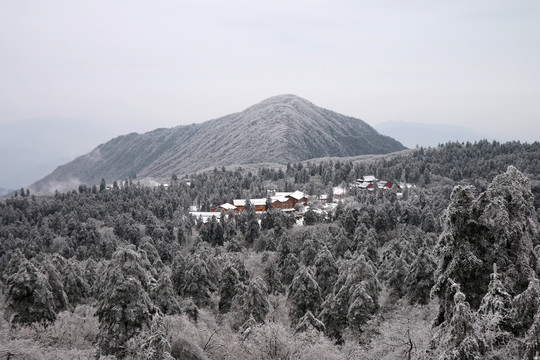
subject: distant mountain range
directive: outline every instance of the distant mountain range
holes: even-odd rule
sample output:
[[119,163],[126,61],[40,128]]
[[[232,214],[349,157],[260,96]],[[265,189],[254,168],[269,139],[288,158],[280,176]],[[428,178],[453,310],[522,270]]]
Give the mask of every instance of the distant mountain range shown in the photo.
[[450,125],[438,124],[415,123],[396,121],[391,121],[375,125],[374,128],[382,134],[389,136],[394,138],[409,148],[413,148],[417,146],[432,147],[452,141],[466,142],[468,141],[472,142],[488,138],[485,135],[466,127]]
[[32,190],[42,192],[73,187],[80,183],[98,184],[103,177],[108,182],[134,177],[170,178],[174,174],[180,175],[216,166],[222,166],[261,163],[277,163],[282,164],[329,156],[341,157],[368,154],[385,154],[406,149],[403,145],[391,137],[382,135],[362,120],[340,114],[317,106],[306,100],[294,95],[280,95],[263,101],[243,111],[199,124],[156,130],[142,134],[133,133],[115,138],[99,146],[89,153],[57,168],[54,172],[32,185]]

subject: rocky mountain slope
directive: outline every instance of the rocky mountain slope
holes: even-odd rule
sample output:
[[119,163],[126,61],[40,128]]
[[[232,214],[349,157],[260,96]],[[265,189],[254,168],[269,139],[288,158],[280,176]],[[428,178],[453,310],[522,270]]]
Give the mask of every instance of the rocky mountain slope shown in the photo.
[[381,135],[364,121],[337,113],[317,106],[302,98],[292,95],[280,95],[265,100],[243,111],[199,124],[195,124],[167,129],[159,129],[143,134],[133,133],[115,138],[67,164],[59,167],[55,171],[32,186],[35,191],[53,191],[58,188],[64,189],[80,183],[97,184],[103,178],[109,181],[131,177],[143,178],[147,177],[168,178],[175,173],[179,175],[215,166],[260,163],[287,163],[328,156],[349,156],[388,153],[405,149],[402,144],[390,137]]

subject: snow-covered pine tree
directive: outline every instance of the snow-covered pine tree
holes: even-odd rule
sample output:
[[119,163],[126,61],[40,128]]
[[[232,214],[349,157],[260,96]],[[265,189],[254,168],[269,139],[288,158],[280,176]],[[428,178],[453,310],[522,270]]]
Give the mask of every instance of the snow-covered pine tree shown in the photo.
[[181,314],[181,307],[169,275],[167,271],[162,271],[158,277],[157,283],[151,288],[150,295],[154,303],[160,310],[164,315],[177,315]]
[[486,350],[485,343],[476,333],[473,325],[475,322],[475,315],[466,299],[465,294],[460,291],[460,285],[456,283],[451,279],[448,279],[455,294],[454,295],[454,302],[455,304],[452,318],[449,323],[448,337],[445,342],[446,350],[441,359],[448,360],[481,360]]
[[102,278],[101,289],[98,299],[98,307],[96,313],[100,323],[100,330],[98,341],[100,355],[114,355],[122,359],[126,354],[126,342],[143,330],[150,328],[151,322],[156,309],[147,293],[151,280],[142,263],[141,257],[132,245],[115,252]]
[[297,271],[293,279],[289,289],[288,299],[290,306],[289,317],[293,326],[296,326],[301,318],[309,311],[313,313],[318,313],[320,305],[322,301],[321,290],[308,267],[302,266]]
[[219,285],[219,291],[220,299],[218,305],[220,313],[228,313],[232,305],[233,299],[239,292],[240,288],[240,277],[238,272],[232,264],[228,263],[224,267],[222,271],[221,281]]
[[205,262],[197,253],[191,257],[185,273],[183,292],[184,296],[192,298],[195,304],[199,307],[209,306],[211,301],[210,288],[214,286],[209,277],[209,271]]
[[419,304],[424,305],[429,302],[431,288],[433,287],[434,283],[433,275],[436,269],[436,265],[435,263],[429,254],[426,247],[422,247],[419,252],[416,258],[411,265],[404,281],[405,291],[410,304]]
[[56,313],[69,309],[70,305],[66,294],[64,290],[64,284],[63,286],[62,276],[56,268],[52,263],[50,259],[46,258],[41,262],[40,267],[41,272],[46,275],[48,283],[49,283],[54,300],[54,307]]
[[264,279],[268,287],[268,293],[270,294],[277,295],[284,292],[283,286],[280,280],[280,274],[278,270],[276,262],[273,259],[269,261],[264,269]]
[[[56,319],[55,306],[55,302],[52,291],[46,276],[42,273],[18,251],[15,251],[7,268],[14,272],[7,276],[6,287],[4,318],[12,323],[28,324],[35,323],[48,323],[52,322]],[[16,270],[15,265],[18,267]]]
[[267,289],[264,281],[259,277],[255,277],[249,284],[245,292],[242,297],[242,310],[246,321],[252,317],[257,323],[264,323],[269,310],[269,306]]
[[324,298],[333,291],[333,288],[338,275],[338,268],[336,264],[335,260],[332,254],[325,245],[319,252],[315,261],[314,268],[315,266],[315,272],[314,276],[321,289],[321,296]]
[[452,278],[461,285],[461,289],[466,295],[472,308],[477,310],[484,295],[488,290],[489,279],[492,264],[496,262],[505,287],[512,296],[518,294],[527,288],[530,279],[535,278],[538,261],[534,252],[532,240],[538,236],[538,227],[529,180],[513,166],[509,166],[506,172],[495,177],[485,192],[475,198],[473,187],[458,186],[453,190],[450,203],[443,218],[443,230],[436,248],[439,259],[439,264],[436,274],[436,282],[432,292],[440,297],[440,302],[438,323],[451,320],[453,308],[451,299],[452,295],[448,278]]

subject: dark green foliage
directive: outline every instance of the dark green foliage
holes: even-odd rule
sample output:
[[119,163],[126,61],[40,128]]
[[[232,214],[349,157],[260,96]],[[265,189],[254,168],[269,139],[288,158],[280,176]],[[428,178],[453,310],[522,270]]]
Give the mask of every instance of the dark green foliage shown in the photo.
[[329,245],[330,249],[336,259],[344,256],[347,251],[352,251],[352,242],[349,238],[342,227],[338,229],[337,228],[334,235],[333,233]]
[[255,240],[259,237],[260,233],[260,228],[255,211],[255,208],[247,198],[244,208],[246,209],[238,216],[238,222],[240,230],[244,236],[245,241],[247,246],[252,246]]
[[198,320],[199,314],[199,310],[197,306],[190,297],[183,302],[183,307],[182,307],[184,311],[192,321],[196,323]]
[[298,270],[299,266],[299,262],[297,258],[294,254],[290,253],[289,253],[284,261],[282,266],[281,267],[281,282],[285,285],[289,285],[292,281],[297,270]]
[[49,259],[44,259],[41,263],[40,269],[42,273],[46,275],[47,281],[49,283],[50,287],[54,300],[54,308],[56,313],[66,310],[70,308],[68,298],[65,292],[61,274],[59,272],[52,263]]
[[18,269],[7,277],[6,287],[5,306],[4,318],[14,324],[49,323],[56,319],[55,307],[58,303],[54,296],[46,276],[42,273],[30,262],[23,257],[21,253],[15,253],[12,258],[9,268],[13,270],[14,265],[17,264]]
[[183,295],[187,297],[191,297],[195,304],[199,307],[209,306],[211,300],[210,291],[214,286],[209,277],[209,271],[207,265],[201,258],[202,257],[194,255],[190,260],[186,270],[183,289]]
[[419,304],[423,305],[428,303],[430,298],[430,291],[434,284],[434,273],[436,269],[436,265],[435,263],[427,251],[425,247],[422,247],[416,258],[410,266],[409,270],[404,280],[404,286],[410,304]]
[[321,294],[323,298],[324,298],[333,291],[333,288],[338,275],[338,268],[335,262],[334,258],[329,250],[324,245],[321,250],[317,256],[314,263],[315,271],[314,277],[321,289]]
[[242,297],[242,310],[245,320],[252,318],[258,323],[264,323],[269,310],[268,293],[264,280],[256,276],[249,284],[245,292]]
[[151,299],[152,299],[155,306],[159,308],[162,314],[167,315],[177,315],[181,314],[181,307],[169,276],[164,270],[159,276],[157,283],[152,288],[150,292]]
[[540,281],[532,278],[527,289],[513,299],[511,314],[512,332],[517,335],[523,335],[533,329],[533,324],[537,324],[540,316]]
[[187,261],[186,257],[182,254],[178,254],[174,259],[172,266],[172,270],[171,279],[174,289],[178,295],[183,295],[183,289],[186,284],[185,275],[187,268]]
[[222,273],[221,280],[219,287],[219,291],[220,299],[218,304],[218,308],[221,313],[226,313],[230,310],[234,298],[237,294],[243,292],[240,283],[240,276],[238,272],[232,264],[227,264],[223,269]]
[[277,249],[277,242],[275,234],[273,229],[272,229],[261,234],[259,238],[257,240],[254,245],[254,250],[258,252],[269,251],[276,251]]
[[479,308],[479,314],[486,315],[499,315],[501,318],[501,322],[507,322],[510,315],[510,311],[512,307],[512,296],[507,291],[501,279],[501,275],[497,271],[497,267],[495,263],[493,266],[493,272],[490,276],[491,280],[488,287],[488,291],[483,298]]
[[269,260],[267,264],[264,269],[264,281],[266,282],[269,294],[277,295],[284,292],[284,288],[280,280],[280,274],[276,262],[273,260]]
[[319,307],[322,301],[321,290],[308,267],[303,266],[298,269],[290,286],[288,296],[288,301],[290,305],[289,317],[294,328],[307,311],[314,313],[319,313]]
[[[273,312],[270,317],[283,323],[292,304],[283,305],[283,283],[290,285],[298,268],[303,264],[312,266],[312,275],[321,289],[322,311],[295,315],[311,330],[318,319],[324,322],[326,334],[339,341],[355,342],[378,337],[377,332],[406,302],[393,300],[403,295],[411,303],[428,305],[407,307],[427,314],[434,306],[427,295],[433,282],[434,260],[440,265],[434,293],[440,296],[442,326],[435,328],[443,340],[434,351],[440,354],[448,349],[469,349],[472,355],[481,344],[464,337],[459,346],[447,341],[456,305],[449,279],[458,279],[469,303],[475,329],[485,342],[489,357],[511,358],[506,351],[513,348],[514,357],[532,358],[538,349],[540,322],[537,285],[540,236],[534,206],[538,204],[540,144],[502,144],[481,142],[477,144],[448,144],[436,150],[426,149],[384,157],[346,161],[320,160],[290,165],[288,170],[255,166],[189,175],[168,188],[117,182],[118,188],[100,192],[87,186],[53,196],[19,197],[0,200],[0,269],[8,313],[20,304],[9,304],[7,279],[20,271],[26,256],[44,277],[42,288],[48,288],[57,312],[63,307],[62,287],[70,305],[89,307],[103,296],[106,270],[112,256],[119,246],[138,244],[139,263],[149,279],[143,289],[161,313],[176,313],[178,300],[192,321],[203,320],[205,325],[221,304],[216,303],[235,295],[225,295],[226,267],[229,262],[238,274],[239,291],[227,320],[241,314],[234,327],[244,321],[243,300],[250,277],[246,267],[263,277]],[[365,174],[373,174],[382,179],[399,179],[415,183],[417,187],[404,190],[401,197],[390,191],[371,193],[354,190],[341,198],[336,213],[325,216],[325,222],[314,226],[292,226],[295,217],[276,211],[255,215],[263,224],[260,236],[246,249],[247,213],[240,219],[222,216],[213,224],[201,226],[193,233],[195,222],[186,212],[191,204],[206,209],[238,198],[267,197],[266,187],[289,191],[300,190],[312,195],[322,194],[333,184],[347,185]],[[378,282],[384,285],[384,295],[380,300],[385,312],[374,319],[378,304]],[[152,333],[145,324],[131,345]],[[28,283],[18,283],[19,288],[35,288],[38,282],[27,276]],[[498,177],[512,163],[531,178],[531,183],[513,167]],[[316,334],[309,332],[290,339],[291,343]],[[448,206],[456,179],[461,185]],[[362,256],[371,273],[355,263]],[[399,337],[409,331],[398,326],[393,332]],[[203,263],[207,276],[200,276],[198,260]],[[218,224],[223,229],[224,246],[220,245]],[[201,305],[212,308],[199,311],[191,296]],[[118,282],[120,289],[129,287],[129,281]],[[155,344],[161,344],[159,333],[154,333]],[[464,184],[474,184],[469,196]],[[427,341],[430,333],[426,328],[422,341]],[[436,253],[433,248],[438,237],[440,244]],[[30,305],[14,309],[27,312]],[[438,223],[444,208],[443,227]],[[411,319],[413,339],[415,319]],[[491,272],[494,261],[498,272]],[[266,252],[256,255],[253,250]]]
[[300,255],[300,259],[303,265],[305,266],[309,266],[313,265],[317,256],[317,249],[312,239],[308,238],[303,242],[302,249]]
[[317,224],[315,223],[321,222],[321,218],[314,210],[310,208],[304,215],[304,224],[308,226],[313,225]]
[[224,241],[224,231],[222,225],[217,221],[215,217],[211,217],[209,221],[201,228],[200,233],[202,240],[211,244],[214,246],[222,246]]
[[474,314],[471,310],[470,306],[465,299],[465,295],[459,289],[459,285],[450,280],[450,281],[455,292],[454,299],[455,304],[452,318],[449,323],[448,336],[445,342],[447,349],[441,359],[448,360],[478,360],[482,359],[486,349],[484,341],[476,334],[473,325],[475,321]]
[[378,309],[379,286],[373,270],[362,254],[356,258],[349,260],[344,264],[334,287],[333,293],[323,303],[321,312],[319,318],[325,323],[327,335],[339,341],[343,332],[347,326],[354,330],[359,330]]
[[245,250],[243,238],[242,239],[241,235],[235,234],[226,244],[226,250],[229,252],[233,252],[240,253],[244,251]]
[[394,264],[390,272],[388,280],[388,284],[392,291],[393,295],[397,297],[397,298],[401,298],[404,294],[406,290],[405,280],[409,272],[409,266],[401,255]]
[[143,266],[141,256],[131,247],[117,250],[106,269],[102,279],[97,314],[100,324],[100,333],[98,343],[101,355],[115,355],[120,358],[125,357],[126,344],[128,340],[142,331],[150,328],[153,315],[156,309],[147,293],[151,280]]
[[61,275],[64,290],[71,305],[74,306],[83,302],[90,296],[90,286],[87,281],[88,276],[77,261],[66,259],[60,255],[56,254],[52,257],[52,262]]
[[441,298],[439,322],[450,320],[453,307],[451,303],[451,293],[447,279],[451,277],[462,286],[462,290],[466,295],[473,309],[477,309],[487,289],[492,264],[496,262],[505,282],[505,286],[511,294],[518,294],[526,288],[529,279],[535,276],[537,261],[531,240],[538,235],[538,227],[534,215],[533,198],[528,180],[514,167],[510,166],[507,172],[496,177],[485,192],[475,198],[472,187],[456,187],[452,193],[451,202],[444,216],[444,228],[437,247],[437,252],[440,260],[436,276],[437,278],[433,291]]

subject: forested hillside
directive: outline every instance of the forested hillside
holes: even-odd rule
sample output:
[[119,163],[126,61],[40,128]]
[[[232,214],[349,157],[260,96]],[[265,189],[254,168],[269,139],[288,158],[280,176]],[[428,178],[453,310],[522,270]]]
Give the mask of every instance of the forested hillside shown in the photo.
[[173,173],[183,174],[199,171],[208,167],[244,164],[271,163],[283,164],[328,156],[352,156],[364,154],[382,154],[406,149],[398,141],[382,135],[362,120],[350,117],[319,107],[304,99],[293,95],[281,95],[267,99],[240,112],[202,123],[157,130],[142,134],[133,133],[115,138],[97,147],[93,151],[57,168],[54,172],[32,185],[33,190],[52,193],[56,189],[73,189],[75,181],[89,184],[96,183],[103,177],[111,181],[137,177],[169,178]]
[[[120,182],[110,191],[98,184],[44,197],[36,196],[22,188],[14,197],[0,201],[0,267],[2,294],[0,305],[0,357],[34,359],[115,359],[504,359],[532,359],[540,350],[540,236],[538,218],[540,167],[540,144],[481,142],[472,144],[449,143],[433,149],[420,148],[405,154],[369,159],[322,159],[248,171],[240,167],[222,168],[172,179],[169,187],[143,187],[135,181]],[[223,214],[205,224],[189,215],[190,205],[204,211],[236,198],[265,198],[268,190],[288,191],[299,190],[311,195],[308,209],[302,217],[273,210],[258,215],[250,205],[239,215]],[[328,194],[335,185],[347,188],[355,179],[368,174],[396,183],[401,181],[416,185],[398,194],[398,190],[369,192],[353,189],[339,198],[331,211],[316,199],[317,195]]]

